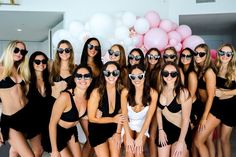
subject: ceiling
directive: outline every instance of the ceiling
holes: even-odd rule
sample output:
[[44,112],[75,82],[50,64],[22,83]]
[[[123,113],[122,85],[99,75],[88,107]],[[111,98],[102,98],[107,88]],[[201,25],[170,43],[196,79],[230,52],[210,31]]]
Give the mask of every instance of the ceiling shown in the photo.
[[[48,36],[48,31],[55,26],[60,22],[63,20],[63,13],[61,12],[44,12],[18,11],[0,11],[0,40],[13,40],[17,39],[25,41],[41,41],[39,42],[46,40]],[[23,31],[17,31],[17,29],[21,29]]]
[[179,18],[179,23],[182,24],[187,24],[192,30],[192,34],[199,35],[233,35],[236,30],[236,13],[225,13],[221,14],[208,14],[188,15],[180,15]]

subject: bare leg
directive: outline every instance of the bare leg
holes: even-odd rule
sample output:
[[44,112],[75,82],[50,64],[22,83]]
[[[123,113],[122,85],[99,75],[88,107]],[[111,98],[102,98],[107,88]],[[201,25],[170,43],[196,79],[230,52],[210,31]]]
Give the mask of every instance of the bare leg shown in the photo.
[[[157,121],[156,116],[153,116],[150,126],[150,136],[148,140],[150,157],[157,157],[157,147],[155,143],[156,136],[157,130]],[[156,114],[157,113],[153,114],[156,115]]]
[[101,144],[96,146],[94,149],[97,157],[110,157],[109,150],[109,146],[108,142],[105,142]]
[[109,147],[110,153],[110,157],[120,157],[121,151],[121,149],[116,146],[112,140],[112,138],[111,136],[108,140]]
[[[128,152],[126,149],[126,142],[125,133],[123,137],[125,148],[125,157],[132,157],[135,155],[131,152]],[[133,138],[134,138],[134,132],[133,131],[129,129],[130,136]]]
[[82,157],[81,152],[81,150],[79,142],[75,142],[75,138],[73,135],[72,137],[68,142],[68,148],[70,149],[71,153],[73,156],[74,157]]
[[9,152],[9,157],[18,157],[19,155],[17,151],[11,146]]
[[66,147],[61,151],[60,152],[61,157],[73,157],[72,153],[71,152],[68,147]]
[[215,157],[216,153],[215,145],[213,141],[213,137],[215,129],[212,130],[214,131],[212,131],[207,139],[206,143],[209,153],[210,157]]
[[163,157],[170,157],[171,149],[171,145],[168,145],[164,147],[157,147],[158,149],[158,156]]
[[[183,157],[189,157],[189,152],[186,145],[185,144],[184,150],[182,156]],[[171,147],[171,157],[174,157],[174,151],[176,148],[176,146],[177,142],[176,142],[172,144]]]
[[43,153],[43,149],[41,143],[41,135],[38,135],[33,138],[29,140],[33,151],[35,156],[36,157],[41,157]]
[[[135,157],[144,157],[144,152],[143,152],[140,154],[135,153]],[[142,140],[143,144],[143,151],[144,149],[144,148],[146,140],[146,136],[144,136]],[[136,135],[136,138],[139,134],[138,132]]]
[[230,139],[233,128],[224,124],[222,124],[221,133],[221,142],[222,146],[223,154],[224,157],[231,157],[232,154],[231,149]]

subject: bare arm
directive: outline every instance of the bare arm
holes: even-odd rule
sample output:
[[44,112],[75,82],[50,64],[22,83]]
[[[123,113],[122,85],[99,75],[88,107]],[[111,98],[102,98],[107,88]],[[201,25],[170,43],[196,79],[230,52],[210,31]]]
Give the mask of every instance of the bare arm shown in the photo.
[[191,72],[190,74],[189,72],[188,83],[188,89],[191,95],[192,99],[195,97],[197,89],[198,82],[196,73],[195,72]]

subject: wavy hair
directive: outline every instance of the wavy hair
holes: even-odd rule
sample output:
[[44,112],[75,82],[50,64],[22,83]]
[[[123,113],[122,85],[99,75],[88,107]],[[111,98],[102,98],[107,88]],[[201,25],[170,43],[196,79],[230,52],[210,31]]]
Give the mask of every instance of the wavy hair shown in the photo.
[[[135,48],[131,50],[129,54],[133,54],[131,53],[135,51],[138,52],[141,57],[141,58],[139,62],[139,64],[144,64],[144,55],[141,49],[139,48]],[[131,68],[130,60],[128,57],[128,63],[127,67],[128,69]]]
[[[60,78],[60,73],[61,63],[61,59],[58,52],[56,50],[55,55],[55,57],[53,62],[51,71],[50,76],[50,82],[53,86],[54,83],[54,80],[59,80]],[[74,69],[75,66],[74,61],[74,51],[71,43],[67,40],[62,40],[58,43],[57,48],[59,48],[61,44],[65,44],[69,46],[68,47],[71,49],[70,56],[68,65],[69,67],[69,72],[72,73]]]
[[[163,55],[165,54],[167,50],[169,50],[173,51],[176,56],[174,61],[177,65],[178,63],[178,55],[176,50],[175,47],[171,46],[172,47],[168,47],[164,50]],[[164,61],[165,63],[165,59],[163,59]]]
[[[150,88],[149,82],[146,78],[146,76],[144,76],[145,81],[144,79],[143,91],[142,100],[142,104],[145,106],[149,105],[150,101],[151,103]],[[135,87],[129,78],[128,83],[128,91],[129,89],[128,96],[128,101],[130,106],[135,106],[137,104],[135,100],[136,91]],[[134,69],[139,69],[143,72],[145,72],[145,68],[144,64],[138,64],[131,66],[131,68],[129,70],[130,75]]]
[[[233,54],[232,58],[231,59],[228,64],[227,69],[226,76],[225,74],[226,80],[227,80],[225,85],[227,86],[225,87],[230,87],[235,76],[236,66],[236,53],[235,49],[233,45],[228,43],[227,43],[220,45],[220,47],[218,49],[218,51],[221,51],[223,47],[229,47],[231,50]],[[218,72],[219,72],[220,68],[222,65],[220,58],[220,57],[217,53],[216,63],[216,67]]]
[[111,46],[111,48],[114,47],[118,47],[118,48],[120,52],[120,57],[119,64],[121,69],[126,68],[126,59],[125,50],[123,46],[119,44],[115,44]]
[[30,75],[28,64],[28,57],[26,55],[22,57],[22,59],[20,61],[14,62],[13,57],[13,52],[16,47],[17,44],[20,43],[23,45],[24,45],[24,49],[26,50],[26,46],[24,42],[19,40],[14,40],[9,43],[6,49],[5,49],[3,54],[1,58],[1,62],[4,68],[3,73],[3,78],[4,78],[8,77],[12,75],[12,70],[15,65],[17,72],[25,82],[27,82],[29,81]]

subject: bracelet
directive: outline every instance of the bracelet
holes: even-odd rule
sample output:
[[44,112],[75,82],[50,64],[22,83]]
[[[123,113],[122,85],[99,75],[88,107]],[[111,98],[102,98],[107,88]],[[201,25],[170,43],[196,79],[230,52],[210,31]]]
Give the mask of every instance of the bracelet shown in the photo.
[[116,132],[116,134],[121,134],[121,132]]
[[160,131],[164,129],[160,128],[157,130]]

